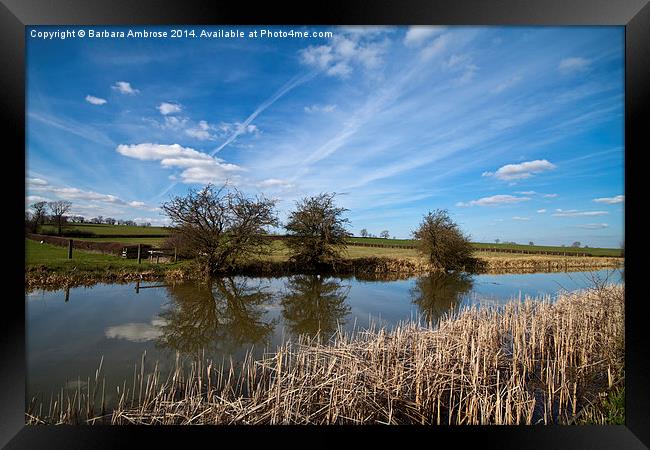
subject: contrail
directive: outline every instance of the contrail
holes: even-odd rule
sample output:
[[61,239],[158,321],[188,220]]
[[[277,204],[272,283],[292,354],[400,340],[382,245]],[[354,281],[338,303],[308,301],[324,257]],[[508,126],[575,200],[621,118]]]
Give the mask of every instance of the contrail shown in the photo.
[[299,75],[295,77],[288,82],[272,96],[261,104],[258,107],[235,131],[227,140],[209,154],[213,156],[233,141],[245,131],[247,126],[262,112],[280,98],[293,89],[314,77],[319,72],[313,71],[303,75]]
[[[211,152],[209,156],[213,156],[231,143],[244,132],[247,126],[260,114],[270,106],[293,89],[302,84],[308,81],[318,74],[319,70],[315,70],[306,74],[298,75],[294,77],[290,80],[270,97],[257,107],[255,111],[249,115],[243,123],[220,145]],[[149,201],[159,198],[168,192],[179,183],[175,181],[169,185],[169,186]]]

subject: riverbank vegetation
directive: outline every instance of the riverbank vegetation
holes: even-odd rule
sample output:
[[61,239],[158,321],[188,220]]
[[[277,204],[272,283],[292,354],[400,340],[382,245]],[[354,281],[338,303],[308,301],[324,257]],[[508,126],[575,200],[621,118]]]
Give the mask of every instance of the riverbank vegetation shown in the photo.
[[[26,239],[26,254],[25,283],[27,292],[37,288],[58,289],[83,285],[90,285],[100,282],[128,282],[140,280],[185,280],[202,278],[201,274],[189,259],[157,264],[144,259],[140,265],[135,259],[122,258],[118,256],[74,249],[72,259],[67,259],[67,248]],[[416,250],[406,249],[359,247],[347,247],[346,257],[334,267],[329,267],[330,272],[345,275],[354,275],[358,277],[378,277],[396,279],[436,271]],[[572,271],[618,267],[622,267],[623,258],[541,256],[517,254],[500,254],[475,251],[475,256],[485,262],[483,273],[504,273],[558,271]],[[303,266],[289,260],[289,253],[282,241],[273,241],[270,245],[270,251],[261,257],[244,262],[235,268],[234,273],[253,276],[282,276],[303,272]]]
[[184,360],[179,354],[174,370],[164,375],[155,364],[153,371],[145,372],[145,356],[132,379],[126,380],[117,390],[117,403],[111,412],[103,402],[105,385],[100,369],[89,378],[85,388],[30,402],[26,414],[27,424],[426,424],[433,425],[574,423],[578,420],[589,421],[589,408],[610,391],[614,399],[618,394],[613,388],[624,385],[624,289],[622,285],[599,284],[592,289],[559,295],[554,303],[548,298],[513,301],[503,306],[466,309],[444,318],[436,324],[403,323],[393,329],[371,329],[348,335],[339,330],[328,340],[302,338],[295,342],[286,342],[259,361],[249,355],[240,367],[202,359]]

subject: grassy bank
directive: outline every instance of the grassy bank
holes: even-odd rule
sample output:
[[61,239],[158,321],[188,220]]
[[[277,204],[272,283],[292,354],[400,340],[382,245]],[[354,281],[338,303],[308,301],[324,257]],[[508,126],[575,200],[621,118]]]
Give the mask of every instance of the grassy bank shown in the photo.
[[[89,285],[99,282],[125,282],[138,280],[175,279],[190,279],[196,276],[191,267],[191,261],[155,264],[144,261],[139,265],[135,259],[127,259],[116,256],[79,250],[73,250],[73,260],[67,260],[67,248],[37,242],[27,239],[25,281],[27,290],[38,288],[50,288],[55,289],[67,286]],[[415,250],[371,247],[348,247],[344,260],[335,266],[323,268],[328,272],[355,275],[361,277],[406,277],[435,270]],[[622,258],[586,257],[565,257],[549,255],[502,254],[489,252],[477,252],[477,256],[485,262],[487,273],[508,273],[546,271],[575,271],[617,267],[622,265]],[[281,241],[274,241],[270,254],[254,260],[245,261],[233,272],[253,276],[279,276],[304,272],[301,267],[289,262],[287,249]]]
[[90,285],[100,282],[124,282],[140,280],[154,280],[165,278],[186,279],[189,275],[187,261],[167,264],[157,264],[145,262],[138,264],[136,260],[123,258],[112,255],[86,251],[74,250],[72,260],[67,259],[67,248],[46,244],[39,244],[38,242],[26,239],[25,283],[27,291],[37,288],[49,288],[56,289],[68,286]]
[[469,309],[444,319],[435,327],[423,327],[409,321],[391,331],[380,329],[349,335],[338,333],[328,342],[306,341],[284,344],[262,361],[247,358],[239,370],[202,360],[192,361],[186,366],[179,357],[175,370],[166,377],[156,369],[150,373],[139,371],[118,390],[119,403],[112,412],[103,413],[101,370],[90,379],[86,389],[42,403],[33,402],[25,415],[28,424],[106,423],[119,424],[490,424],[534,424],[571,423],[603,393],[620,382],[624,372],[624,289],[622,285],[603,285],[590,290],[563,295],[554,303],[543,300],[510,303],[501,308]]

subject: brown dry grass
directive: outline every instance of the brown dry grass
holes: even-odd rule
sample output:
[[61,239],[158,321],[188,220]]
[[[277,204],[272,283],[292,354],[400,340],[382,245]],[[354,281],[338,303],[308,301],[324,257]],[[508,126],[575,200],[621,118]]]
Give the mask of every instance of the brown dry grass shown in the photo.
[[601,392],[616,383],[623,372],[624,334],[624,286],[602,284],[594,289],[563,295],[554,304],[546,300],[512,302],[500,308],[473,308],[443,319],[434,329],[407,322],[389,333],[385,329],[371,330],[352,336],[340,332],[328,343],[304,340],[279,347],[275,353],[260,361],[246,358],[239,373],[232,364],[224,368],[202,358],[185,368],[177,356],[176,370],[164,380],[157,369],[144,374],[144,355],[140,370],[118,390],[119,405],[107,415],[94,404],[101,389],[99,370],[85,391],[79,389],[72,398],[61,395],[46,405],[33,403],[27,411],[27,423],[200,424],[507,424],[568,423]]

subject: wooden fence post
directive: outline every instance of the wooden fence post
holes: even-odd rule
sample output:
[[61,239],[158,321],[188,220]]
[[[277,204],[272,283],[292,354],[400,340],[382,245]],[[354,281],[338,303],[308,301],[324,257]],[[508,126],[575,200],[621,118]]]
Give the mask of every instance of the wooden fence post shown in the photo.
[[177,249],[178,248],[174,247],[174,262],[177,262]]
[[140,264],[141,262],[141,245],[139,242],[137,249],[137,263]]
[[67,258],[72,260],[73,239],[69,239],[68,244],[68,253]]

